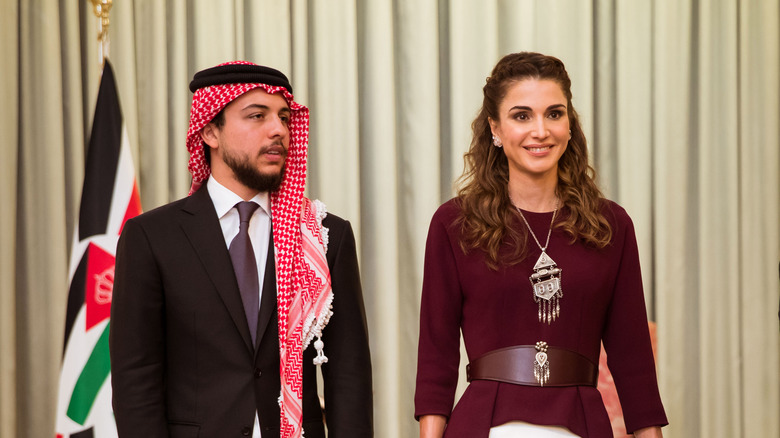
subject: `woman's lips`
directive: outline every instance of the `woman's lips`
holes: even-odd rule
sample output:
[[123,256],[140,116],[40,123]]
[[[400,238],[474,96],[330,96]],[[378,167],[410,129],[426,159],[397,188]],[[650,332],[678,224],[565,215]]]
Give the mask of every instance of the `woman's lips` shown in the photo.
[[545,155],[550,151],[553,146],[554,145],[534,145],[532,146],[523,146],[524,149],[528,151],[531,155]]

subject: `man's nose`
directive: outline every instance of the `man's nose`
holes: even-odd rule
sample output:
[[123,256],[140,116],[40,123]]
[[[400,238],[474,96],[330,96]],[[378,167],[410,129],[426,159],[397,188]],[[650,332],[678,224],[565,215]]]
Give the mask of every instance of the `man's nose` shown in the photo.
[[274,116],[270,122],[272,124],[270,132],[271,136],[282,136],[288,133],[288,127],[286,123],[278,116]]

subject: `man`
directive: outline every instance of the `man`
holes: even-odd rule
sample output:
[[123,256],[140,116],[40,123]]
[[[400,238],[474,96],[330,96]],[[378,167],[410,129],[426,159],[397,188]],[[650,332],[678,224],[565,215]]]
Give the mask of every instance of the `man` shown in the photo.
[[[308,108],[295,102],[288,79],[277,70],[244,62],[222,64],[197,73],[189,87],[194,93],[187,141],[193,184],[190,196],[127,221],[118,244],[110,337],[114,413],[120,437],[290,437],[325,438],[325,422],[329,437],[372,437],[372,384],[367,331],[353,234],[349,223],[324,211],[324,204],[303,198],[308,140]],[[324,413],[317,394],[315,363],[323,365]]]

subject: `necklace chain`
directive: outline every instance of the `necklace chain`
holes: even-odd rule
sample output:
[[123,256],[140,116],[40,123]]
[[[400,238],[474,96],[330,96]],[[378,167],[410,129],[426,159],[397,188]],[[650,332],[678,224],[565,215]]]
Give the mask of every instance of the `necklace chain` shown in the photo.
[[539,241],[522,212],[520,208],[515,205],[515,207],[526,225],[533,238],[543,253],[545,253],[550,241],[551,233],[553,226],[556,214],[559,206],[559,202],[556,197],[556,202],[551,221],[547,236],[545,245],[543,247]]
[[541,254],[534,267],[534,272],[529,278],[532,285],[534,302],[538,303],[538,316],[539,322],[545,322],[549,324],[559,318],[560,314],[560,301],[562,297],[561,280],[561,270],[554,261],[546,252],[546,250],[550,242],[552,230],[559,205],[559,201],[556,197],[556,202],[546,240],[545,245],[542,246],[527,220],[519,207],[515,206],[534,240],[541,250]]

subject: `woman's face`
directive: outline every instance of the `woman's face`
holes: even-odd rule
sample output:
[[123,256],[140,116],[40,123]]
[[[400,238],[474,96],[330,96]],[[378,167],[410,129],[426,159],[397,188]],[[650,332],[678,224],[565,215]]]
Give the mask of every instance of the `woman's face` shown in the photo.
[[547,178],[557,178],[558,161],[566,150],[570,136],[567,100],[558,82],[546,79],[524,79],[511,84],[504,99],[498,106],[499,120],[489,120],[493,135],[499,139],[508,160],[510,179],[530,177],[534,179]]

